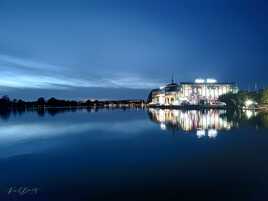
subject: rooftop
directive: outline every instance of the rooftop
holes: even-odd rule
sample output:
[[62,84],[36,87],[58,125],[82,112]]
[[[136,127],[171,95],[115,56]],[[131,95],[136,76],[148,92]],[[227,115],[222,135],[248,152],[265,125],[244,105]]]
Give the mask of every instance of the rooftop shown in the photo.
[[180,82],[180,84],[184,84],[197,85],[208,85],[206,84],[211,85],[234,85],[237,83],[233,82],[221,82],[209,83],[205,82],[201,83],[191,82]]

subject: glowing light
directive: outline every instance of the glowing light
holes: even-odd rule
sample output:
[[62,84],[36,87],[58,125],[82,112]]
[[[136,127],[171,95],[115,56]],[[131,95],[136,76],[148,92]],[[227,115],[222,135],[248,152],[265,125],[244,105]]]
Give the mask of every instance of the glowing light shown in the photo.
[[258,113],[254,110],[244,110],[245,114],[247,119],[251,119],[252,117],[256,117]]
[[197,78],[199,79],[195,79],[195,83],[204,83],[206,81],[203,79]]
[[162,124],[161,122],[160,127],[162,130],[166,130],[166,126],[163,122]]
[[245,114],[246,114],[247,119],[249,119],[253,117],[253,111],[249,110],[246,110]]
[[205,130],[197,130],[196,134],[198,138],[200,138],[205,136]]
[[159,99],[159,103],[160,105],[164,105],[165,103],[165,99],[164,95],[160,95]]
[[205,80],[207,81],[205,82],[210,83],[216,83],[218,81],[215,79],[209,78]]
[[217,135],[217,130],[215,129],[209,129],[208,132],[208,137],[211,138],[215,138]]
[[254,101],[249,99],[245,101],[245,106],[248,107],[249,107],[249,106],[254,104]]

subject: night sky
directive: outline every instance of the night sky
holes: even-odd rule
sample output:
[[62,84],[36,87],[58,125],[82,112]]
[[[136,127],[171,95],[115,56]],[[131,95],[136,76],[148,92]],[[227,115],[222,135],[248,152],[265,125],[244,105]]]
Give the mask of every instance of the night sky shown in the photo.
[[220,81],[236,81],[241,89],[253,89],[255,82],[258,87],[268,86],[268,3],[264,0],[236,0],[198,0],[121,0],[98,0],[94,1],[70,0],[59,1],[55,0],[0,0],[0,95],[6,94],[13,98],[35,99],[40,96],[49,97],[80,99],[85,98],[117,99],[128,98],[146,98],[150,90],[170,81],[173,72],[177,81],[191,81],[198,77],[215,78]]

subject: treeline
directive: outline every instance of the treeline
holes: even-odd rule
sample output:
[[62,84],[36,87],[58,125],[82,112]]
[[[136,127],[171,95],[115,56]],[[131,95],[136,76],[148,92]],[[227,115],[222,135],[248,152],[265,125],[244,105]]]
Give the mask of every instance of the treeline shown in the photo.
[[255,102],[260,106],[258,107],[268,107],[268,89],[263,89],[265,90],[253,91],[241,91],[236,94],[230,93],[226,94],[221,96],[220,99],[221,102],[225,102],[229,108],[239,108],[244,106],[246,101],[249,100],[251,100]]
[[107,100],[103,101],[97,100],[88,100],[84,101],[68,100],[57,99],[53,97],[47,100],[44,99],[46,98],[41,97],[39,98],[35,101],[26,101],[19,99],[20,100],[15,99],[11,100],[8,96],[4,96],[0,98],[0,109],[17,108],[32,108],[53,107],[140,107],[144,105],[145,104],[144,100]]

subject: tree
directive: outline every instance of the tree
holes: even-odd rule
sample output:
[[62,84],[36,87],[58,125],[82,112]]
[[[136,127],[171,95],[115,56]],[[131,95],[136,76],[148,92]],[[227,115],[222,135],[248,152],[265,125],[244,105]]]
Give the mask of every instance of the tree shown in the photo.
[[11,103],[9,97],[5,95],[6,96],[3,96],[0,100],[0,106],[3,107],[10,107]]
[[43,97],[39,97],[41,98],[38,98],[37,103],[38,106],[42,106],[45,105],[45,99]]
[[229,108],[230,107],[235,108],[242,107],[247,99],[251,99],[251,95],[247,92],[243,91],[238,92],[240,93],[235,94],[231,93],[225,94],[221,96],[220,96],[219,100],[222,102],[225,102]]
[[9,96],[5,95],[2,97],[2,101],[3,100],[7,102],[11,101],[10,100]]
[[261,97],[260,100],[261,104],[268,104],[268,88],[262,91],[264,92],[261,93]]
[[59,101],[53,97],[51,98],[47,101],[48,105],[53,106],[57,106],[57,105]]

